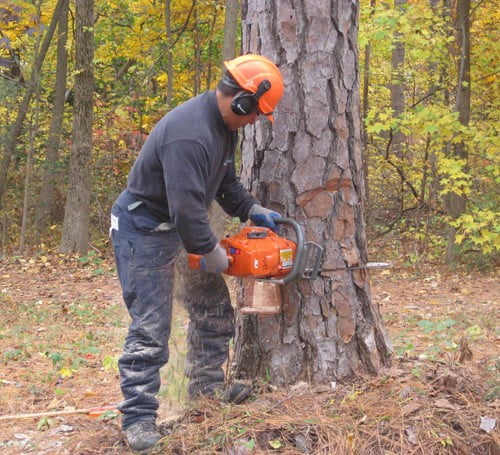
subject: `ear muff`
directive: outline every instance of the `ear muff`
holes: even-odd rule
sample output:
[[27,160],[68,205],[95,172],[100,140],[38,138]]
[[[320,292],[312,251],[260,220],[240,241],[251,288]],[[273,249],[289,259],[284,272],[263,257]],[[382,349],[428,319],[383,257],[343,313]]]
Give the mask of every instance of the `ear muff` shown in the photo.
[[249,115],[256,111],[260,97],[271,88],[271,83],[267,80],[263,80],[259,85],[256,92],[252,93],[245,90],[238,92],[234,97],[231,104],[231,108],[234,113],[238,115]]

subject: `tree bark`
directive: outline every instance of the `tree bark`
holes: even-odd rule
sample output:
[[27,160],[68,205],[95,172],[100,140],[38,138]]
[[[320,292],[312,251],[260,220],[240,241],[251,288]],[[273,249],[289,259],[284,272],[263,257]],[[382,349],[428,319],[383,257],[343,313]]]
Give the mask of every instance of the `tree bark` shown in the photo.
[[61,252],[68,253],[72,252],[85,253],[88,249],[89,225],[89,211],[91,187],[90,164],[92,148],[92,131],[94,82],[93,78],[94,32],[94,0],[76,0],[76,13],[75,28],[76,32],[75,45],[75,101],[73,128],[73,147],[70,163],[68,192],[66,200],[62,239],[59,248]]
[[[23,254],[26,242],[26,234],[28,225],[30,194],[30,186],[33,168],[33,159],[35,151],[35,139],[37,135],[39,127],[40,99],[40,86],[38,74],[36,75],[34,79],[35,83],[34,91],[35,103],[34,111],[30,129],[28,150],[25,169],[23,204],[21,227],[19,246],[19,254]],[[40,41],[40,37],[37,37],[35,45],[35,56],[39,51]],[[37,7],[37,16],[40,16],[42,0],[39,0]]]
[[193,92],[194,96],[199,95],[201,88],[201,76],[202,72],[201,63],[201,39],[199,30],[198,15],[198,8],[199,6],[196,0],[193,0],[194,5],[193,18],[194,22],[193,26],[194,28],[193,33],[194,47],[193,51],[194,53],[193,57],[194,63],[194,71]]
[[172,37],[172,27],[171,2],[170,0],[166,0],[165,5],[165,16],[166,38],[167,51],[166,55],[167,59],[167,65],[166,71],[167,77],[166,100],[167,111],[172,108],[173,84],[173,76],[174,72],[173,67],[173,59],[172,48],[173,44]]
[[[471,89],[470,66],[470,53],[471,49],[470,40],[470,0],[457,0],[457,19],[456,24],[457,34],[460,56],[457,63],[457,73],[458,77],[456,95],[456,109],[458,113],[460,123],[465,126],[468,126],[470,118],[470,103]],[[452,219],[456,219],[465,211],[466,203],[466,198],[463,194],[451,193],[446,198],[447,212]],[[446,258],[448,264],[452,264],[457,260],[458,256],[457,248],[455,243],[456,229],[451,226],[448,229],[448,238]],[[468,153],[464,143],[460,142],[455,145],[451,153],[455,158],[466,161],[468,157]]]
[[31,100],[36,86],[37,80],[39,74],[53,35],[57,25],[60,15],[61,8],[66,0],[59,0],[55,7],[51,22],[44,38],[40,51],[35,57],[28,85],[24,96],[19,107],[16,118],[10,129],[5,143],[0,171],[0,208],[1,208],[3,196],[5,189],[11,160],[15,150],[16,144],[21,133],[23,124],[26,117]]
[[[242,146],[243,164],[242,180],[265,205],[297,220],[305,229],[307,239],[321,244],[325,249],[323,268],[347,267],[367,263],[367,253],[363,213],[364,177],[362,164],[358,57],[357,53],[358,1],[304,0],[293,2],[285,0],[254,2],[243,2],[243,51],[260,53],[277,62],[285,80],[285,95],[276,110],[273,128],[266,121],[246,128]],[[333,380],[346,380],[366,372],[375,374],[390,361],[390,344],[377,307],[371,303],[368,272],[364,270],[334,272],[324,272],[314,281],[298,280],[280,289],[270,283],[263,292],[264,283],[248,280],[239,288],[240,304],[252,306],[256,285],[269,301],[277,299],[282,308],[282,314],[271,316],[239,315],[235,351],[234,376],[242,378],[262,377],[282,386],[306,379],[312,383],[329,383]]]
[[57,58],[56,78],[54,90],[54,101],[49,137],[47,143],[42,182],[39,200],[36,211],[35,220],[35,229],[39,238],[41,232],[47,225],[54,211],[56,185],[59,176],[57,171],[58,167],[59,150],[61,141],[64,108],[66,91],[67,69],[68,56],[66,48],[68,28],[68,20],[69,0],[63,2],[58,23]]
[[[365,46],[364,53],[363,83],[362,88],[362,128],[363,146],[362,150],[363,158],[363,164],[365,183],[365,196],[367,205],[369,205],[369,198],[370,196],[368,175],[369,157],[367,152],[369,141],[369,137],[365,124],[370,105],[369,100],[370,73],[371,47],[371,42],[367,42]],[[376,0],[370,0],[371,15],[373,15],[376,7]],[[369,214],[367,211],[367,216],[369,219]]]
[[236,46],[237,40],[236,35],[237,31],[239,8],[239,0],[226,0],[225,7],[224,35],[222,54],[222,61],[234,58],[236,55]]
[[[402,33],[396,30],[393,40],[393,49],[391,55],[391,82],[390,86],[391,100],[391,105],[393,117],[398,118],[404,111],[405,107],[404,84],[404,71],[405,49]],[[392,149],[396,156],[402,158],[405,139],[405,135],[397,129],[392,136]],[[402,12],[408,0],[394,0],[394,8]]]

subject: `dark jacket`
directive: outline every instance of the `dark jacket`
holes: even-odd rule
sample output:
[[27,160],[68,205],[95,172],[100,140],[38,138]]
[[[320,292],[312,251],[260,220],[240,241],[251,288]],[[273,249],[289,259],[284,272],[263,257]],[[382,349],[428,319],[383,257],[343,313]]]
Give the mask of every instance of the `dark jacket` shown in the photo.
[[178,106],[162,118],[153,129],[144,144],[129,176],[127,189],[162,221],[173,223],[188,253],[206,254],[215,248],[217,241],[209,225],[208,210],[210,203],[215,199],[230,216],[239,217],[242,222],[247,221],[249,209],[257,200],[246,191],[236,175],[234,163],[234,154],[237,141],[237,132],[229,130],[224,123],[218,107],[215,92],[210,90]]

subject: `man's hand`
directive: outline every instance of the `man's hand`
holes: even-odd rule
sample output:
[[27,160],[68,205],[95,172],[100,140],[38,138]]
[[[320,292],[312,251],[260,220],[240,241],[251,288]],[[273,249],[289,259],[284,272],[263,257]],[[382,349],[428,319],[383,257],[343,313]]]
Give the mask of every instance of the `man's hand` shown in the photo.
[[229,264],[228,257],[226,250],[217,244],[215,248],[210,252],[206,254],[201,258],[200,262],[200,266],[201,270],[211,273],[220,273],[224,271],[228,268]]
[[269,228],[275,232],[277,232],[279,228],[274,222],[274,218],[278,218],[282,216],[277,212],[265,208],[258,204],[254,204],[251,208],[248,215],[250,219],[255,225]]

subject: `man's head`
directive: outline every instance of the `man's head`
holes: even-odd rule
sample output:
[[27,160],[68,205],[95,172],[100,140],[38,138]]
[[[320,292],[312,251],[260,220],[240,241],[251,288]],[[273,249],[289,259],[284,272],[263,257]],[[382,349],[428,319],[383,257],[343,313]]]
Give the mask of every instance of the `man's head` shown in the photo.
[[[217,87],[220,94],[230,98],[230,103],[223,103],[222,112],[226,123],[232,130],[250,123],[254,123],[259,115],[266,115],[271,122],[273,122],[273,111],[283,95],[284,87],[282,75],[274,63],[262,56],[251,54],[247,54],[225,62],[226,74]],[[227,107],[231,107],[229,113]]]

